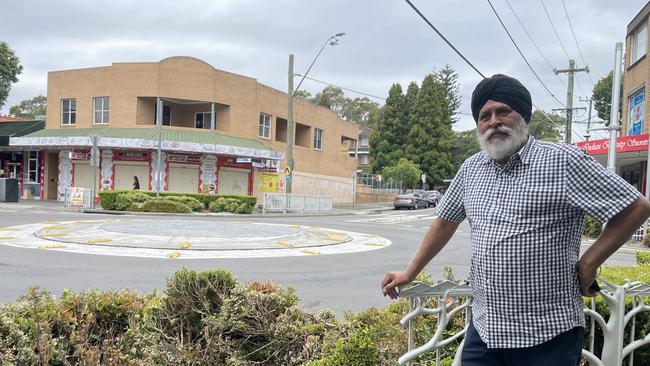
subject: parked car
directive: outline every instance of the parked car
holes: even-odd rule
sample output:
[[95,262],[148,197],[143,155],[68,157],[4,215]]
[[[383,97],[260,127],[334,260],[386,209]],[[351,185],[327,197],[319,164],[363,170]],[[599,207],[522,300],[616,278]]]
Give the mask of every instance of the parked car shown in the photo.
[[442,195],[439,191],[435,190],[432,190],[428,191],[423,192],[426,196],[426,200],[428,204],[428,207],[433,207],[437,206],[438,202],[440,199]]
[[428,207],[428,202],[427,204],[426,198],[421,192],[415,192],[417,193],[412,193],[400,195],[395,198],[394,203],[394,208],[399,209],[405,207],[411,209],[415,209],[424,208]]

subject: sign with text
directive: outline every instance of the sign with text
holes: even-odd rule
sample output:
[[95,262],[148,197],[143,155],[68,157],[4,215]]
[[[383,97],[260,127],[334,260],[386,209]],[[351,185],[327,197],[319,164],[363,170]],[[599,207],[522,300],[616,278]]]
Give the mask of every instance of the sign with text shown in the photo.
[[70,195],[70,207],[84,207],[84,202],[83,198],[84,194],[84,188],[80,187],[71,187]]
[[273,173],[261,173],[260,175],[259,192],[280,192],[280,185],[282,180],[280,175]]
[[167,161],[170,163],[177,163],[196,164],[200,164],[200,156],[196,155],[176,154],[168,154],[167,157]]
[[244,169],[250,169],[252,164],[250,163],[252,162],[242,163],[238,163],[236,158],[230,157],[219,157],[218,160],[218,166],[221,167],[228,167]]
[[628,130],[628,136],[639,135],[642,133],[643,127],[644,101],[644,89],[642,89],[636,93],[629,98],[629,107]]
[[[616,153],[638,151],[644,151],[648,149],[648,134],[639,135],[622,137],[617,138],[616,143]],[[577,146],[587,151],[591,155],[607,154],[609,147],[609,139],[600,139],[602,140],[585,141],[576,143]]]
[[88,152],[76,151],[72,151],[74,152],[70,152],[69,155],[70,160],[89,160],[90,158],[90,153]]
[[114,154],[113,160],[128,161],[150,161],[150,155],[148,152],[132,151],[118,151],[117,154]]

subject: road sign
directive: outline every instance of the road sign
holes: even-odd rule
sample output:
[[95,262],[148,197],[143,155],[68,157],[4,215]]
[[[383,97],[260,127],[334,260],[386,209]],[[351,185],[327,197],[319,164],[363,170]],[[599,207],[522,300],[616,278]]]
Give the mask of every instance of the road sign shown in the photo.
[[377,181],[380,182],[382,181],[382,177],[381,175],[377,175],[376,178]]
[[426,181],[426,174],[422,174],[421,177],[422,182],[425,183]]
[[287,176],[287,177],[291,175],[291,169],[288,165],[286,168],[285,166],[284,174],[285,172],[285,176]]
[[95,167],[99,167],[100,163],[100,151],[98,147],[101,138],[100,136],[92,135],[94,136],[90,136],[92,144],[91,152],[90,157],[90,166]]

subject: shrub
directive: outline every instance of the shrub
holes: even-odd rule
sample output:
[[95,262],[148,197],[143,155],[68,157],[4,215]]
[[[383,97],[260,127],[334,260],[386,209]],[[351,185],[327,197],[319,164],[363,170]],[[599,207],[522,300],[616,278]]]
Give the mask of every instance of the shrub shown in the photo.
[[189,213],[191,212],[190,208],[186,205],[182,203],[164,199],[158,199],[145,202],[142,206],[142,210],[145,212],[154,212],[177,213]]
[[115,210],[115,201],[119,195],[131,192],[132,191],[120,190],[101,190],[98,194],[100,198],[100,204],[103,209],[110,210]]
[[590,238],[595,238],[599,236],[602,230],[602,224],[600,223],[590,216],[586,216],[585,220],[585,224],[583,232],[583,236],[584,235]]
[[203,211],[204,207],[203,203],[193,197],[187,196],[164,196],[159,198],[161,199],[168,200],[182,203],[188,206],[192,211],[197,212]]
[[645,265],[650,264],[650,252],[642,251],[636,251],[636,256],[637,264],[640,265]]
[[357,332],[349,338],[343,339],[339,339],[336,343],[330,354],[319,360],[308,364],[311,366],[338,366],[342,365],[355,366],[371,366],[380,365],[380,356],[374,341],[371,337],[363,332]]
[[[255,196],[243,195],[221,194],[180,193],[173,192],[161,192],[159,197],[174,197],[181,196],[190,197],[195,199],[202,203],[205,209],[209,208],[210,203],[221,198],[231,198],[254,207],[257,201]],[[99,192],[100,200],[102,208],[109,210],[115,210],[115,202],[118,196],[128,193],[132,193],[135,191],[121,190],[105,190]],[[155,198],[157,193],[148,191],[138,191],[138,192]]]
[[114,209],[119,211],[123,211],[127,210],[130,206],[138,204],[142,204],[152,199],[153,198],[144,193],[135,191],[131,191],[129,192],[118,195],[115,201],[114,205]]
[[228,212],[240,214],[248,214],[252,213],[255,203],[251,203],[251,201],[246,199],[241,199],[230,197],[220,197],[213,201],[209,205],[209,210],[213,212]]

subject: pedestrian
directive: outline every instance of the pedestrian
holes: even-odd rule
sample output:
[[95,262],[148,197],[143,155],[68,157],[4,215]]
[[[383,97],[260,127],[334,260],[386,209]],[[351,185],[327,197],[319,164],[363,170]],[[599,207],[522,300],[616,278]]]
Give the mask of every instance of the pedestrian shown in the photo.
[[133,179],[133,190],[139,190],[140,188],[139,180],[137,176],[134,176]]
[[[462,366],[523,365],[576,366],[580,361],[585,328],[582,296],[595,297],[597,271],[601,264],[623,244],[650,215],[650,203],[640,193],[621,178],[603,167],[584,151],[572,145],[539,141],[528,134],[528,125],[532,112],[532,101],[529,91],[516,79],[498,74],[480,81],[472,94],[471,109],[477,125],[477,137],[482,150],[464,162],[436,208],[438,217],[432,223],[413,259],[404,271],[387,273],[381,283],[383,294],[396,299],[399,286],[411,282],[430,260],[443,249],[462,221],[468,220],[471,230],[472,249],[469,279],[473,295],[472,316],[461,356]],[[599,237],[579,259],[581,237],[586,214],[607,224]]]

